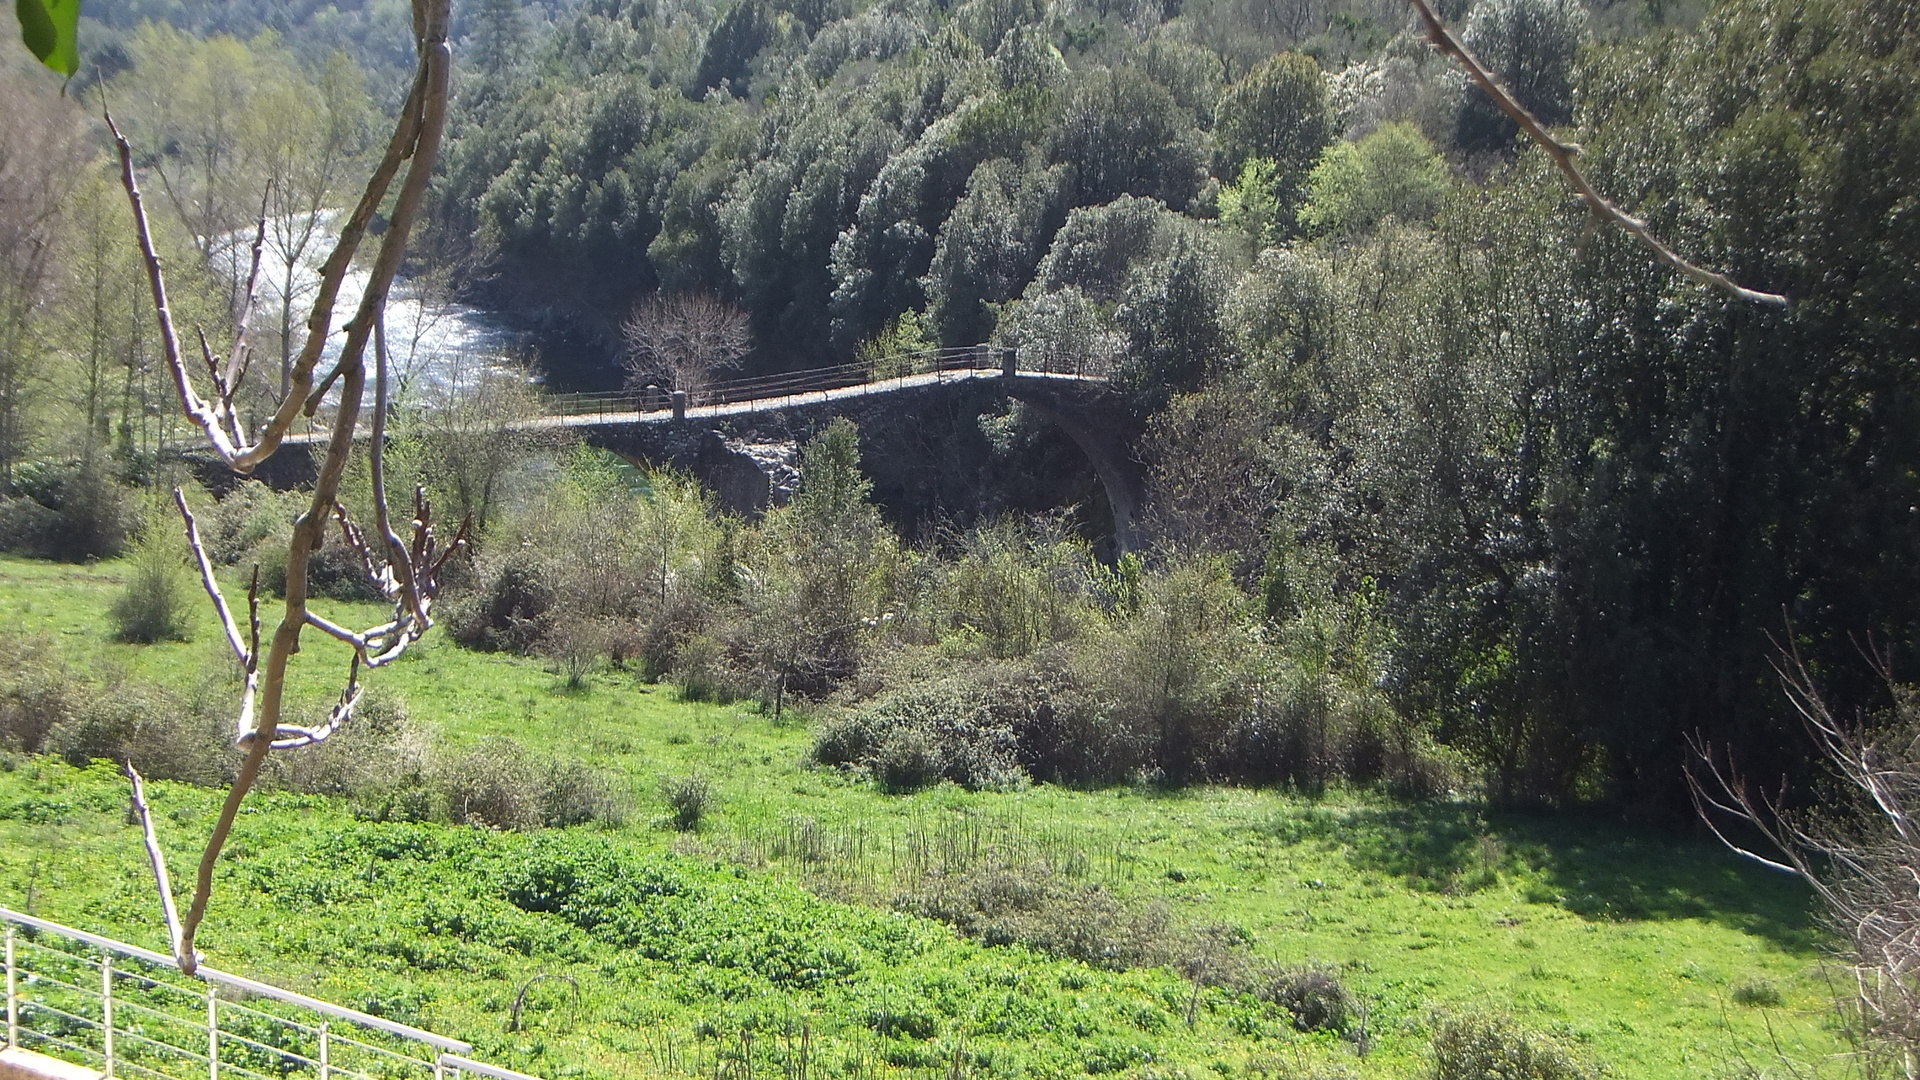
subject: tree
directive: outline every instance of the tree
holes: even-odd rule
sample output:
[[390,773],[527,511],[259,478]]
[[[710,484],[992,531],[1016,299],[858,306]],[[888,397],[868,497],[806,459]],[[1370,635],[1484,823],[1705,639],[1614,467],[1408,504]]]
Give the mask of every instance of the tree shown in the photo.
[[1307,179],[1307,201],[1298,214],[1300,223],[1311,231],[1348,235],[1368,229],[1390,216],[1405,220],[1430,219],[1437,211],[1450,183],[1446,165],[1414,126],[1403,121],[1386,124],[1356,143],[1341,142],[1328,149]]
[[734,96],[747,96],[752,60],[780,34],[779,15],[763,0],[739,0],[718,22],[709,36],[698,70],[689,89],[692,96],[702,96],[706,91],[726,86]]
[[295,313],[314,286],[306,259],[316,240],[324,235],[333,211],[359,167],[369,144],[371,108],[365,89],[365,74],[343,51],[329,55],[315,83],[288,71],[261,92],[257,108],[273,121],[253,128],[263,142],[258,152],[265,173],[267,245],[275,264],[281,395],[289,391],[297,333]]
[[1062,174],[1060,167],[1037,174],[1024,174],[1014,162],[998,157],[978,167],[969,181],[967,193],[958,203],[940,232],[936,251],[923,286],[929,298],[929,315],[941,341],[951,346],[983,341],[992,332],[997,306],[1020,294],[1039,259],[1035,249]]
[[120,103],[132,136],[151,154],[139,163],[159,179],[162,195],[193,238],[203,263],[227,277],[231,291],[237,291],[247,276],[246,246],[253,236],[248,228],[261,215],[268,119],[255,98],[296,67],[295,61],[271,35],[251,43],[222,34],[201,41],[161,24],[144,23],[129,42],[135,65],[112,84],[110,101]]
[[626,360],[628,388],[639,389],[653,384],[692,393],[707,387],[716,373],[734,368],[746,354],[752,344],[745,315],[738,307],[710,293],[654,295],[640,301],[622,328],[627,347]]
[[[1839,806],[1818,814],[1791,811],[1783,805],[1787,791],[1760,792],[1730,759],[1731,752],[1698,742],[1688,776],[1697,814],[1731,850],[1770,868],[1792,874],[1811,886],[1825,908],[1828,925],[1850,950],[1855,986],[1848,1011],[1858,1010],[1866,1052],[1898,1074],[1913,1075],[1920,1048],[1920,954],[1913,945],[1920,932],[1920,903],[1912,883],[1920,872],[1920,837],[1910,817],[1920,794],[1920,691],[1893,683],[1888,654],[1862,649],[1895,703],[1890,715],[1845,719],[1834,714],[1805,660],[1791,642],[1775,657],[1774,668],[1839,796]],[[1723,826],[1738,821],[1759,834],[1779,858],[1770,858],[1729,837]]]
[[480,0],[473,13],[474,26],[471,35],[472,62],[475,73],[490,81],[512,80],[526,59],[528,31],[522,0]]
[[792,503],[770,518],[765,530],[768,546],[745,601],[752,630],[755,658],[777,696],[790,691],[816,692],[853,673],[858,663],[858,644],[868,620],[877,620],[876,574],[890,553],[887,529],[869,498],[872,486],[861,470],[858,428],[850,421],[838,417],[808,443],[802,456],[800,486]]
[[[1588,13],[1579,0],[1483,0],[1471,10],[1462,34],[1462,41],[1477,59],[1494,71],[1519,102],[1547,125],[1561,125],[1573,117],[1573,71],[1576,54],[1588,35]],[[1465,149],[1498,149],[1510,145],[1520,128],[1479,86],[1469,86],[1461,105],[1455,141]]]
[[11,104],[10,118],[0,129],[0,209],[0,483],[11,483],[13,468],[27,450],[31,437],[28,405],[43,348],[39,335],[42,306],[53,284],[55,246],[61,208],[87,161],[83,131],[71,106],[14,69],[0,70],[0,96]]
[[1237,176],[1247,160],[1258,157],[1273,161],[1283,201],[1290,205],[1293,192],[1334,134],[1325,76],[1315,59],[1290,51],[1274,57],[1254,69],[1221,96],[1213,123],[1225,176]]
[[1179,107],[1167,90],[1136,68],[1093,69],[1079,80],[1048,137],[1048,159],[1072,170],[1067,189],[1069,206],[1099,205],[1126,194],[1157,199],[1172,207],[1185,207],[1198,191],[1204,176],[1202,148],[1194,119]]

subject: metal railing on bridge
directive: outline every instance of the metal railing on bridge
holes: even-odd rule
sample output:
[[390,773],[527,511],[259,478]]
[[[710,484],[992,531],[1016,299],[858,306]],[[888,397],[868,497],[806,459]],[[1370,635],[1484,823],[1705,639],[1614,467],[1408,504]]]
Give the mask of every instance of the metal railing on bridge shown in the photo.
[[[1103,379],[1109,372],[1103,367],[1097,371],[1081,358],[1033,363],[1039,356],[999,346],[980,345],[966,347],[923,350],[852,363],[716,382],[687,392],[685,405],[690,408],[739,404],[842,390],[947,373],[1050,374]],[[668,389],[653,387],[645,390],[616,393],[573,393],[549,395],[542,399],[543,411],[552,416],[609,416],[670,411],[674,397]]]
[[[944,376],[979,377],[989,374],[1054,376],[1101,381],[1111,376],[1113,364],[1071,350],[1058,355],[1048,351],[985,345],[923,350],[852,363],[715,382],[686,392],[682,405],[686,408],[735,405],[871,387],[875,392],[912,385],[920,376],[935,381]],[[638,391],[546,394],[539,399],[540,412],[546,417],[571,419],[618,418],[671,413],[676,393],[666,388],[652,387]],[[322,441],[330,423],[330,409],[322,409],[313,426],[314,434],[289,437],[290,444]],[[359,431],[368,429],[364,419]]]
[[470,1059],[471,1045],[402,1023],[353,1010],[201,965],[196,978],[183,975],[171,957],[0,907],[4,936],[6,1048],[35,1052],[95,1071],[104,1080],[441,1080],[458,1080],[465,1074],[496,1080],[538,1080],[532,1076]]

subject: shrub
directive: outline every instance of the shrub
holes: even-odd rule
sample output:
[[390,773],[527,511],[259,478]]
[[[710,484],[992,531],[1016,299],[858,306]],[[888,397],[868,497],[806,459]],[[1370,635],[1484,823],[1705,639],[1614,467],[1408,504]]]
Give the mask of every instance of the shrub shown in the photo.
[[[312,552],[308,558],[308,595],[352,602],[368,602],[382,599],[380,592],[369,578],[358,551],[336,542]],[[263,594],[283,598],[287,587],[288,551],[285,544],[268,543],[259,552],[260,583]]]
[[626,822],[627,802],[609,776],[581,762],[556,759],[547,764],[540,779],[539,800],[542,823],[550,828],[593,823],[617,826]]
[[707,634],[697,634],[686,639],[674,652],[669,676],[679,687],[681,700],[726,703],[751,695],[751,677],[739,668],[725,643]]
[[86,687],[75,709],[48,730],[43,748],[78,766],[98,758],[132,763],[149,779],[167,779],[206,785],[230,782],[238,762],[232,743],[233,721],[218,698],[192,699],[157,687],[128,680],[106,687]]
[[498,561],[489,560],[477,568],[478,587],[453,602],[447,623],[452,637],[462,645],[482,650],[527,653],[544,636],[552,622],[553,590],[546,582],[540,566],[531,555],[517,551]]
[[57,660],[45,640],[0,638],[0,749],[33,753],[40,752],[51,728],[75,714],[85,696],[79,677]]
[[1465,1013],[1440,1016],[1435,1025],[1430,1045],[1434,1060],[1434,1080],[1589,1080],[1594,1074],[1561,1044],[1543,1035],[1520,1028],[1511,1017],[1498,1014]]
[[1202,778],[1218,763],[1231,719],[1243,709],[1238,695],[1247,681],[1240,677],[1247,653],[1246,601],[1221,564],[1205,560],[1186,563],[1148,579],[1138,610],[1077,653],[1076,660],[1082,679],[1096,691],[1105,720],[1150,747],[1150,766],[1176,784]]
[[159,536],[148,532],[141,540],[128,563],[129,577],[111,608],[110,615],[117,639],[125,642],[149,644],[163,640],[185,640],[188,610],[181,553]]
[[1307,965],[1274,970],[1268,974],[1257,989],[1257,997],[1288,1010],[1296,1028],[1302,1032],[1321,1031],[1345,1032],[1352,1010],[1351,996],[1335,971],[1322,966]]
[[847,767],[864,765],[876,755],[885,734],[884,730],[876,730],[876,718],[868,712],[852,712],[833,716],[817,732],[811,756],[817,764]]
[[257,550],[269,540],[284,540],[303,507],[301,497],[294,493],[278,493],[260,481],[248,479],[238,484],[207,511],[199,515],[199,532],[210,560],[220,565],[237,565],[250,556],[258,557]]
[[662,795],[669,811],[668,822],[673,829],[683,832],[697,831],[704,819],[716,806],[717,798],[707,778],[699,772],[678,777],[669,778],[662,783]]
[[1763,976],[1752,975],[1733,985],[1731,989],[1731,996],[1736,1003],[1752,1007],[1778,1007],[1783,1001],[1777,986]]
[[957,666],[944,677],[918,680],[832,720],[817,734],[813,757],[823,764],[860,765],[868,768],[886,792],[907,792],[947,779],[974,790],[1019,784],[1026,776],[1020,765],[1020,730],[1034,714],[1038,689],[1023,668],[1008,664],[981,663]]
[[137,518],[126,490],[101,470],[80,465],[32,462],[17,468],[13,484],[18,496],[0,501],[0,548],[38,557],[75,562],[121,555]]
[[619,631],[607,621],[595,619],[568,619],[555,622],[547,631],[538,645],[538,651],[551,662],[569,690],[579,690],[586,687],[588,679],[610,656]]
[[[358,802],[377,804],[389,801],[387,795],[406,789],[425,791],[430,734],[412,719],[400,701],[376,689],[368,689],[348,723],[319,745],[269,755],[267,775],[275,785],[306,793],[353,797]],[[301,723],[316,723],[320,716],[307,716]]]
[[1178,935],[1168,912],[1163,905],[1130,905],[1102,887],[1069,881],[1044,861],[1007,862],[990,859],[966,868],[920,875],[893,898],[894,908],[942,921],[963,934],[993,946],[1015,944],[1113,970],[1167,963],[1176,956]]
[[934,735],[920,726],[898,724],[888,731],[871,763],[874,775],[883,791],[895,794],[908,793],[919,790],[940,780],[946,772],[947,762]]
[[509,829],[531,829],[541,824],[540,794],[537,775],[524,747],[514,739],[493,735],[467,751],[442,762],[436,770],[436,784],[445,800],[448,814],[455,823]]

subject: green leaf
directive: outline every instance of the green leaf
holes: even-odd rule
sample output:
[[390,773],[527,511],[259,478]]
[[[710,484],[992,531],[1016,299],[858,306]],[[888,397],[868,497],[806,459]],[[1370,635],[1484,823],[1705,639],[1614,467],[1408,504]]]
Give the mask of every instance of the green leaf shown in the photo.
[[77,34],[81,0],[16,0],[17,17],[20,24],[23,43],[46,66],[69,77],[77,72],[79,65]]

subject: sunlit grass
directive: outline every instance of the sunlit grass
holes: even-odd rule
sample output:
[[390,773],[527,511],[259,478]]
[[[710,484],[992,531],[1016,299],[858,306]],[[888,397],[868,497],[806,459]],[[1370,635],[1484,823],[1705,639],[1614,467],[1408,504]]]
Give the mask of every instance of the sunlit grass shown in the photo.
[[[639,811],[613,840],[622,851],[661,854],[691,867],[740,866],[750,879],[803,883],[819,892],[883,908],[908,875],[981,846],[1036,860],[1140,904],[1165,903],[1179,920],[1238,926],[1263,958],[1331,963],[1366,1004],[1373,1053],[1357,1059],[1350,1043],[1250,1020],[1223,1001],[1202,1010],[1192,1031],[1164,1000],[1175,975],[1088,976],[1115,1008],[1152,1005],[1175,1019],[1144,1020],[1137,1040],[1153,1060],[1115,1067],[1231,1075],[1276,1054],[1335,1058],[1366,1075],[1405,1076],[1422,1069],[1426,1026],[1436,1009],[1502,1009],[1567,1039],[1623,1077],[1699,1077],[1772,1062],[1775,1042],[1804,1058],[1833,1053],[1832,999],[1806,891],[1696,840],[1586,819],[1495,814],[1468,803],[1397,804],[1369,794],[1336,792],[1321,798],[1235,788],[965,791],[950,786],[888,797],[858,778],[805,765],[811,735],[804,717],[775,722],[752,707],[691,704],[618,671],[597,674],[578,692],[538,661],[466,652],[438,635],[374,681],[455,743],[507,735],[540,752],[583,758],[622,777]],[[258,874],[320,855],[332,834],[362,828],[330,801],[274,794],[258,800],[232,848],[205,943],[217,963],[363,1002],[416,994],[421,1018],[538,1072],[636,1075],[665,1068],[660,1032],[678,1032],[680,1050],[720,1044],[696,1033],[736,1031],[746,1014],[724,986],[639,963],[584,939],[551,952],[445,942],[417,923],[422,896],[404,889],[300,906]],[[154,944],[160,937],[136,832],[125,825],[113,777],[42,763],[0,776],[0,902],[80,925]],[[225,677],[217,632],[201,612],[192,641],[139,647],[109,642],[104,615],[121,572],[115,565],[73,567],[0,559],[0,622],[48,639],[69,659],[186,687]],[[878,1037],[851,1015],[845,997],[796,992],[764,1005],[810,1014],[834,1053],[938,1069],[968,1021],[948,1016],[933,1041]],[[588,989],[581,1016],[534,1038],[504,1035],[505,1010],[519,981],[548,969],[570,972]],[[924,964],[955,965],[960,1012],[981,1007],[981,963],[1057,984],[1072,963],[952,942],[928,953]],[[1018,1040],[972,1039],[989,1072],[1076,1072],[1088,1064],[1069,1032]],[[162,784],[156,797],[176,863],[183,867],[211,808],[209,793]],[[717,804],[692,837],[666,830],[661,780],[697,772],[711,779]],[[296,672],[300,697],[318,701],[337,691],[345,654],[314,637]],[[353,947],[355,927],[378,941],[418,932],[420,948],[381,951],[364,970],[341,971],[327,950]],[[521,841],[498,837],[469,877],[447,868],[449,888],[479,890]],[[936,972],[901,963],[874,984],[924,996]],[[23,809],[72,790],[69,810]],[[371,617],[373,608],[328,613]]]

